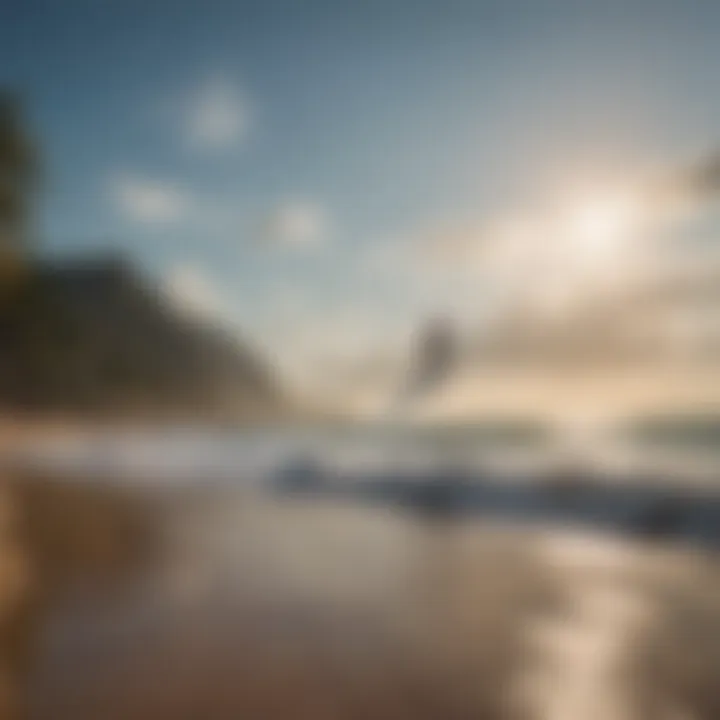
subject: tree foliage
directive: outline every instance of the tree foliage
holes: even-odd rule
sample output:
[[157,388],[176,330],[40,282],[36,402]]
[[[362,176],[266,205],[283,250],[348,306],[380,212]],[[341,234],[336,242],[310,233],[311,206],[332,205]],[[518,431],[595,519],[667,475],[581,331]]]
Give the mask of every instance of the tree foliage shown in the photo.
[[30,135],[20,102],[16,95],[7,91],[0,91],[0,251],[3,256],[15,256],[25,254],[29,242],[30,218],[38,173],[38,163],[36,149]]

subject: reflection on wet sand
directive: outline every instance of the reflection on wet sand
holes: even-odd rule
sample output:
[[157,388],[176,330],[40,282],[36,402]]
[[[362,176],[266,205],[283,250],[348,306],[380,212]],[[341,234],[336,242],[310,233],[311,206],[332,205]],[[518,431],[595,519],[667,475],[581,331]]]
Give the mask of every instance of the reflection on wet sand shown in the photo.
[[23,680],[27,666],[28,654],[28,644],[30,573],[26,552],[20,539],[18,511],[14,496],[7,484],[3,484],[0,489],[0,718],[14,718],[20,713],[23,697]]
[[717,717],[716,670],[720,646],[720,576],[714,556],[698,551],[559,530],[512,526],[469,518],[459,521],[430,519],[405,512],[319,498],[278,497],[238,488],[134,490],[103,484],[35,480],[17,484],[17,501],[25,510],[24,532],[27,562],[34,568],[34,616],[26,625],[25,646],[31,650],[25,691],[31,719],[44,720],[303,718],[499,718],[592,719]]
[[73,589],[91,585],[95,587],[121,587],[123,582],[133,582],[136,573],[152,556],[151,535],[155,535],[154,514],[146,496],[141,499],[129,492],[84,482],[70,482],[13,473],[3,476],[0,495],[2,559],[0,590],[0,605],[3,620],[0,647],[2,655],[0,667],[0,718],[11,720],[25,717],[30,694],[28,684],[38,660],[38,646],[43,640],[47,614],[64,598],[69,597]]

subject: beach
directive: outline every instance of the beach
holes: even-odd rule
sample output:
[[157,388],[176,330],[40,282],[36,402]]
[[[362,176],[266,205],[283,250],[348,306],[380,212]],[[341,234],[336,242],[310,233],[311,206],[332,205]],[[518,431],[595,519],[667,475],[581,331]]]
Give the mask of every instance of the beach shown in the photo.
[[130,483],[109,478],[33,475],[6,480],[4,506],[14,508],[13,522],[6,526],[4,570],[3,717],[51,720],[298,718],[568,718],[716,718],[720,696],[715,687],[720,640],[720,570],[715,552],[674,542],[615,536],[588,529],[495,521],[491,518],[435,518],[391,506],[365,505],[342,499],[277,494],[244,485]]

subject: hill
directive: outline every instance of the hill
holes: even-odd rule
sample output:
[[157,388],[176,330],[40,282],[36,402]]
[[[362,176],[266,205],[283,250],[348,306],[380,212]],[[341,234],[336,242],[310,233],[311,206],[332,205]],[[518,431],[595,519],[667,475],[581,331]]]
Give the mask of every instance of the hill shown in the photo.
[[114,257],[61,263],[34,263],[0,304],[0,404],[14,411],[102,414],[152,414],[212,417],[251,418],[275,413],[281,408],[280,392],[269,368],[247,344],[234,338],[220,328],[182,314],[130,264]]

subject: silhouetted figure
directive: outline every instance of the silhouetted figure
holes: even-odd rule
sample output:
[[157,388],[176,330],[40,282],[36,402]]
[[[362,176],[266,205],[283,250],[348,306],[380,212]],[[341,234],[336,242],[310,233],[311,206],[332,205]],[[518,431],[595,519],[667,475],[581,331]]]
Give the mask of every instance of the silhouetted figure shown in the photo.
[[421,332],[417,345],[412,355],[411,366],[406,385],[401,394],[401,399],[407,401],[419,397],[432,390],[447,379],[456,362],[457,352],[455,334],[451,324],[446,318],[435,318],[429,322]]

